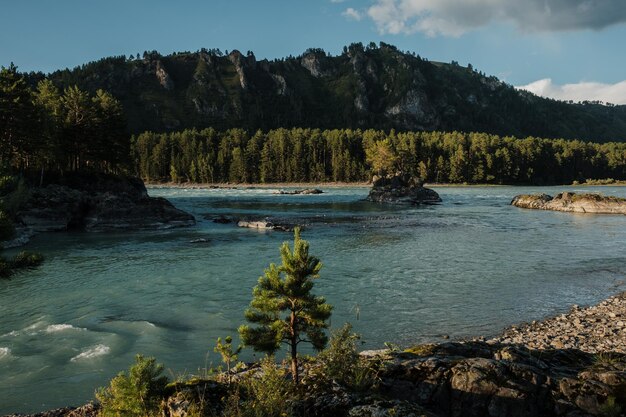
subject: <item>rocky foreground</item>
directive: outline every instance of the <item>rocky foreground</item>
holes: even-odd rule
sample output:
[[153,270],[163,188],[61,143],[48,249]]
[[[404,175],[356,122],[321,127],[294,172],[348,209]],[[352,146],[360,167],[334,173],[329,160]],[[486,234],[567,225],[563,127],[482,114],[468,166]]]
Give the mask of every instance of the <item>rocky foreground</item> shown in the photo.
[[511,205],[522,208],[530,209],[547,210],[578,213],[611,214],[626,214],[626,199],[610,196],[605,196],[598,194],[578,194],[570,192],[562,192],[553,197],[547,194],[525,195],[518,195],[511,201]]
[[[626,335],[624,324],[626,316],[626,292],[588,308],[573,307],[570,312],[542,321],[512,327],[496,338],[415,346],[404,351],[392,350],[362,352],[362,356],[379,368],[374,385],[365,390],[356,390],[337,384],[324,391],[312,391],[295,405],[299,415],[325,417],[389,417],[393,416],[470,417],[562,416],[567,417],[600,416],[624,416],[626,409]],[[189,417],[190,400],[202,396],[209,410],[219,415],[220,403],[225,391],[225,385],[215,381],[199,381],[185,386],[165,400],[164,417]],[[34,417],[84,417],[97,415],[97,408],[91,404],[77,409],[61,409],[34,415]]]
[[442,201],[438,194],[433,190],[423,187],[421,180],[406,174],[397,174],[380,177],[374,177],[372,188],[367,198],[368,201],[383,203],[406,204],[418,205],[427,204],[436,204]]
[[17,216],[16,224],[17,238],[4,244],[4,247],[18,246],[26,243],[30,237],[43,232],[68,231],[75,230],[88,231],[137,230],[160,229],[195,225],[195,220],[193,216],[175,207],[164,198],[149,197],[142,181],[138,179],[103,175],[82,175],[81,177],[67,178],[62,183],[31,188],[24,191]]

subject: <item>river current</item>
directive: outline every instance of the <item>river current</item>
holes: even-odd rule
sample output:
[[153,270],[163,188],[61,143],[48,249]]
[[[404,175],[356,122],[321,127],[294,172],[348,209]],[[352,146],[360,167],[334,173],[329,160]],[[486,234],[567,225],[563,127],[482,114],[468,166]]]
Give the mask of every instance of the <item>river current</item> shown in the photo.
[[[270,217],[306,225],[302,236],[311,242],[311,253],[321,258],[324,265],[314,290],[335,306],[331,325],[336,328],[348,320],[362,336],[362,348],[380,348],[388,341],[403,347],[416,343],[497,333],[506,326],[563,312],[572,304],[587,305],[626,288],[626,217],[618,215],[588,215],[518,209],[508,204],[519,193],[572,191],[595,192],[626,197],[626,187],[434,187],[443,199],[442,205],[422,207],[396,207],[364,202],[367,187],[325,188],[321,195],[277,195],[274,188],[210,189],[150,188],[149,195],[166,197],[178,207],[197,216],[197,227],[146,232],[89,233],[56,233],[37,236],[25,249],[42,252],[47,260],[41,268],[0,282],[0,414],[36,411],[85,402],[116,373],[129,367],[136,353],[154,356],[165,365],[171,378],[198,373],[220,360],[212,350],[216,337],[235,336],[256,281],[270,262],[279,263],[279,245],[293,237],[287,232],[251,230],[211,221],[219,215],[256,218]],[[253,351],[244,350],[242,360],[253,359]]]

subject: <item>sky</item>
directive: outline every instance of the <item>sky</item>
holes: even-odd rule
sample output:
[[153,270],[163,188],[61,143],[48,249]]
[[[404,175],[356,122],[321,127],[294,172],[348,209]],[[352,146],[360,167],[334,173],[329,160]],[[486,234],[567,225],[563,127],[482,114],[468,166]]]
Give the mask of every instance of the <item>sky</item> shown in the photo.
[[257,58],[277,58],[300,54],[310,47],[322,48],[333,54],[340,54],[343,46],[355,42],[383,42],[395,45],[401,50],[414,52],[432,61],[470,63],[478,70],[540,95],[567,100],[599,100],[616,104],[626,104],[626,0],[222,0],[22,0],[16,1],[0,0],[0,65],[7,66],[12,62],[22,71],[51,71],[75,66],[107,56],[136,54],[155,49],[164,55],[178,51],[195,51],[203,47],[254,52]]

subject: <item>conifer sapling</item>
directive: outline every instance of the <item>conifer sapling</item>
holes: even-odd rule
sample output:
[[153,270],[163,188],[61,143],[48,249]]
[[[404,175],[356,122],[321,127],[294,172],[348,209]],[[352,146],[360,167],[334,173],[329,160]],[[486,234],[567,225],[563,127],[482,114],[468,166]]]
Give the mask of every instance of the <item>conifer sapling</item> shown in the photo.
[[288,346],[291,363],[291,371],[294,382],[299,383],[298,365],[298,345],[303,342],[309,343],[317,350],[323,350],[328,340],[324,330],[328,327],[327,320],[331,317],[332,306],[326,303],[325,298],[311,294],[314,284],[313,280],[319,278],[319,272],[322,267],[320,260],[316,257],[309,255],[309,243],[300,237],[300,228],[295,228],[293,252],[286,241],[280,248],[282,264],[278,266],[272,263],[259,280],[253,291],[253,299],[245,314],[246,319],[256,327],[242,325],[239,329],[240,336],[245,345],[251,346],[257,351],[273,354],[284,344]]

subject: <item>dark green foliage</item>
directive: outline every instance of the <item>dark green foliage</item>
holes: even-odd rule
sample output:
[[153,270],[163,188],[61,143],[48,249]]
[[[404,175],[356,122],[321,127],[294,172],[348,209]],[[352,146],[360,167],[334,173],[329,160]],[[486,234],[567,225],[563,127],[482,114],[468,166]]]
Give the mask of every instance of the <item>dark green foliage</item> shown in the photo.
[[299,375],[297,349],[301,342],[311,343],[316,350],[322,350],[328,341],[324,331],[327,327],[327,321],[331,316],[332,307],[321,297],[311,294],[314,284],[312,280],[318,278],[322,265],[318,258],[309,255],[309,243],[300,238],[300,228],[295,229],[293,252],[286,241],[280,249],[282,262],[281,266],[271,265],[265,271],[265,275],[259,278],[258,284],[253,291],[253,299],[244,317],[256,327],[242,325],[239,330],[243,343],[257,350],[273,355],[284,342],[288,346],[290,351],[292,377],[297,384]]
[[503,137],[481,133],[439,132],[404,132],[369,130],[324,130],[295,128],[256,132],[252,137],[239,128],[220,132],[213,129],[191,130],[167,134],[145,133],[133,138],[132,152],[137,174],[146,180],[159,181],[226,182],[273,182],[368,181],[374,173],[387,173],[399,170],[419,177],[428,182],[515,184],[567,184],[587,178],[603,178],[626,179],[626,143],[588,143],[575,140]]
[[109,386],[98,390],[96,396],[102,407],[100,412],[102,417],[148,417],[160,415],[160,404],[165,392],[165,388],[168,382],[167,377],[162,375],[163,365],[157,364],[155,358],[146,358],[138,354],[135,359],[135,364],[130,367],[128,373],[122,372],[112,379]]
[[337,383],[347,388],[357,391],[362,391],[371,388],[377,381],[381,363],[370,359],[363,358],[358,354],[357,343],[360,338],[358,334],[354,333],[350,324],[346,324],[332,333],[328,346],[315,359],[311,365],[309,377],[323,386],[332,386],[333,383]]
[[[626,106],[613,106],[590,102],[568,103],[538,97],[526,92],[521,92],[492,76],[486,76],[469,67],[429,61],[386,44],[365,47],[357,43],[346,47],[342,55],[331,56],[318,49],[310,49],[300,56],[268,61],[234,51],[227,56],[218,51],[186,52],[163,56],[154,51],[146,54],[142,60],[129,60],[124,57],[105,58],[70,70],[62,70],[49,75],[49,79],[62,88],[78,85],[81,89],[93,93],[100,89],[107,90],[122,102],[131,130],[134,134],[147,130],[162,132],[174,129],[214,127],[221,130],[240,127],[253,131],[297,126],[322,129],[351,128],[478,131],[504,135],[576,138],[605,141],[626,139]],[[44,75],[34,73],[29,80],[34,86]]]
[[290,410],[291,403],[297,399],[297,393],[293,383],[286,377],[286,373],[283,368],[276,365],[272,357],[267,357],[261,361],[257,375],[244,377],[232,390],[225,402],[225,409],[222,416],[227,417],[285,417],[291,415]]
[[12,66],[0,69],[0,165],[22,173],[27,173],[41,182],[46,171],[62,172],[83,170],[117,172],[122,172],[128,162],[129,144],[124,112],[119,101],[110,94],[100,89],[91,94],[73,85],[67,87],[61,92],[53,82],[47,79],[41,79],[33,90],[27,83],[24,75],[17,72],[17,67]]
[[16,188],[18,184],[18,179],[14,176],[6,175],[0,177],[0,197],[8,194],[14,191]]
[[13,238],[15,234],[15,229],[10,217],[2,210],[0,210],[0,242],[3,241],[8,240]]
[[231,366],[233,362],[237,363],[238,355],[242,351],[242,346],[239,346],[235,349],[233,349],[231,336],[227,336],[222,343],[222,338],[218,338],[215,347],[213,351],[220,354],[222,358],[222,362],[226,365],[227,378],[229,385],[231,382]]
[[21,251],[11,262],[11,266],[15,269],[27,269],[34,268],[41,265],[43,263],[44,259],[41,254],[24,251]]

